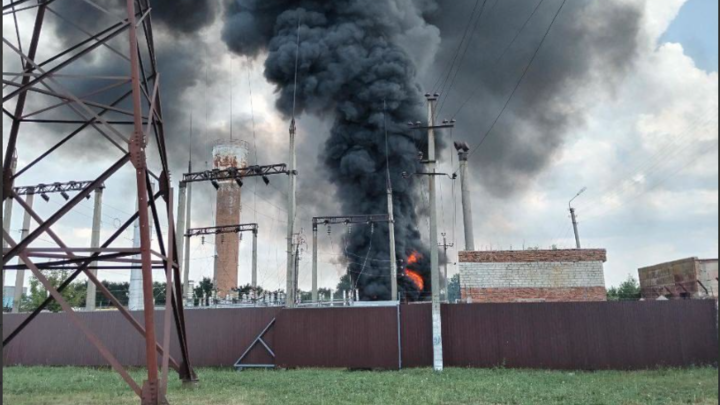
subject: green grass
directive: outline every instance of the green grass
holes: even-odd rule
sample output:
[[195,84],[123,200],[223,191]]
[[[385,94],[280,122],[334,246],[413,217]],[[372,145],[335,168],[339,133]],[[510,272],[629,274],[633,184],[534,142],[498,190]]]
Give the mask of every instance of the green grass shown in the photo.
[[[635,405],[640,404],[718,404],[718,371],[710,368],[683,370],[581,373],[534,371],[449,369],[439,375],[429,370],[410,370],[399,372],[361,372],[314,370],[290,371],[248,371],[240,373],[223,369],[199,369],[200,384],[193,388],[183,388],[176,378],[172,379],[168,397],[171,404],[213,405],[262,404],[296,405],[315,404],[524,404],[532,405],[559,404]],[[15,368],[4,368],[3,403],[14,405],[76,405],[81,404],[106,405],[139,404],[137,400],[121,379],[113,371],[76,368]],[[138,382],[142,380],[142,370],[135,370],[131,372]]]

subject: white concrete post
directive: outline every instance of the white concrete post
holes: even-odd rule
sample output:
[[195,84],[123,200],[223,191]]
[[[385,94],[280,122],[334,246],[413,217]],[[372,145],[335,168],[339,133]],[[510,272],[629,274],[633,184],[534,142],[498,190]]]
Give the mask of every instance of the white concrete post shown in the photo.
[[[12,309],[12,313],[19,313],[23,294],[25,274],[25,270],[17,270],[16,275],[14,297]],[[21,236],[21,241],[28,237],[31,225],[31,216],[29,212],[25,211]],[[26,203],[32,210],[34,203],[35,194],[31,193],[26,196]],[[22,260],[18,258],[18,264],[23,264]]]
[[437,101],[437,96],[429,96],[428,99],[428,154],[430,181],[429,191],[430,209],[430,239],[431,261],[431,285],[432,307],[433,349],[434,360],[433,362],[435,371],[442,371],[444,367],[443,358],[442,325],[441,318],[441,302],[440,298],[441,280],[439,268],[439,257],[438,230],[436,183],[436,139],[434,127],[435,125],[435,104]]
[[313,244],[312,267],[312,303],[318,303],[318,240],[318,230],[316,224],[313,227]]
[[[102,208],[103,188],[98,188],[94,194],[94,203],[93,220],[91,240],[91,248],[99,248],[100,244],[102,220]],[[94,311],[96,308],[96,285],[88,279],[86,298],[86,311]],[[93,269],[89,270],[93,275],[97,276],[98,271]],[[95,261],[91,266],[95,267],[99,264]]]

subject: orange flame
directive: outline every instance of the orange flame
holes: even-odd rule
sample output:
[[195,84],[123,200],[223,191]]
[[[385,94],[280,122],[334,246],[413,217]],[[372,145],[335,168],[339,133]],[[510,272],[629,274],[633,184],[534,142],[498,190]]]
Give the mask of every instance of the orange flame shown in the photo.
[[[424,291],[425,282],[422,276],[417,272],[406,268],[405,272],[407,277],[413,282],[420,291]],[[424,257],[419,252],[414,252],[408,257],[407,262],[408,266],[416,264]]]
[[413,252],[410,256],[407,261],[409,266],[410,265],[417,264],[422,257],[423,257],[420,253],[416,252]]
[[408,278],[410,278],[420,291],[424,291],[424,280],[422,276],[418,273],[411,270],[406,270],[406,274]]

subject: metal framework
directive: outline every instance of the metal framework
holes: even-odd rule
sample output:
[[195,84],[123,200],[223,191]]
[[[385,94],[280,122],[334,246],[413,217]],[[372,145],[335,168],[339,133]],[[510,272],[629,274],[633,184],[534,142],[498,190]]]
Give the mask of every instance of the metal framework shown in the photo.
[[[321,225],[329,226],[334,225],[339,225],[387,223],[391,223],[393,220],[390,214],[381,214],[377,215],[362,215],[340,216],[318,217],[313,218],[313,246],[312,269],[312,299],[313,303],[319,303],[318,286],[318,226]],[[394,244],[394,239],[390,236],[390,259],[389,263],[393,263],[395,257]],[[393,275],[392,266],[390,272],[391,278]],[[392,301],[396,297],[391,297]]]
[[224,226],[216,227],[202,228],[192,229],[188,230],[185,236],[190,237],[225,234],[233,233],[252,232],[257,235],[259,228],[259,224],[242,224],[240,225]]
[[215,235],[234,233],[252,232],[253,236],[252,253],[252,275],[251,286],[253,291],[257,291],[258,283],[258,243],[259,225],[255,223],[251,224],[244,224],[205,228],[189,229],[185,236],[189,238],[198,236]]
[[[10,344],[53,299],[59,303],[71,322],[81,331],[145,404],[166,404],[169,368],[176,370],[183,381],[190,382],[198,380],[190,363],[180,282],[173,209],[173,191],[171,187],[160,90],[160,75],[157,69],[149,0],[125,0],[122,11],[106,9],[89,0],[79,4],[101,12],[108,22],[106,28],[96,32],[88,32],[72,21],[84,18],[83,13],[64,14],[64,6],[76,0],[46,0],[34,2],[16,0],[3,4],[3,15],[12,15],[15,28],[9,36],[3,36],[4,57],[19,57],[18,71],[3,71],[3,114],[12,121],[3,158],[3,201],[13,199],[37,223],[37,227],[18,241],[4,230],[3,271],[10,269],[9,262],[18,259],[23,267],[29,269],[50,294],[49,298],[4,339],[4,344]],[[118,156],[97,179],[71,186],[78,192],[48,218],[43,218],[28,205],[13,186],[30,169],[51,159],[59,149],[77,139],[79,134],[107,139],[110,152]],[[119,229],[98,248],[69,247],[52,227],[121,170],[130,166],[134,169],[138,209]],[[64,299],[61,292],[82,274],[98,288],[145,340],[147,378],[141,385],[131,377],[120,362]],[[91,268],[105,268],[97,263],[110,262],[110,267],[127,269],[137,266],[143,269],[144,323],[140,323],[100,281],[92,272]],[[58,45],[56,39],[42,41],[44,23],[52,18],[59,18],[82,33],[84,39],[42,61],[37,58]],[[161,328],[163,339],[160,343],[156,335],[152,272],[153,268],[163,268],[167,282],[166,304]],[[22,143],[36,135],[31,131],[44,123],[68,130],[56,144],[41,149],[36,145],[26,149]],[[118,56],[127,73],[122,76],[109,76],[104,72],[87,72],[88,64],[78,65],[89,55],[104,59]],[[141,247],[130,249],[112,247],[119,238],[137,220],[140,226]],[[52,286],[41,270],[73,269],[73,274],[57,288]],[[24,156],[39,154],[14,174],[10,167],[15,151]],[[170,355],[171,329],[174,322],[182,358],[177,360]],[[66,78],[94,90],[85,94],[75,94],[63,83]],[[58,247],[44,248],[32,246],[42,237],[51,239]],[[159,251],[152,251],[151,220],[154,224]],[[154,194],[150,186],[152,179],[160,183],[160,190]],[[168,231],[163,234],[160,220],[162,215],[166,220]],[[21,23],[34,18],[33,27],[24,27]],[[22,43],[20,32],[26,33],[30,43]],[[112,100],[107,102],[96,101],[97,96]],[[49,179],[50,189],[55,186],[54,180]]]
[[286,164],[275,164],[277,165],[257,166],[253,166],[242,168],[231,168],[224,170],[218,170],[220,169],[184,174],[183,183],[205,182],[238,181],[242,181],[243,178],[256,177],[266,177],[270,175],[285,174],[290,174]]
[[365,215],[343,216],[317,217],[313,218],[313,230],[317,230],[317,225],[339,225],[379,223],[385,223],[390,221],[390,218],[388,214],[381,214],[377,215]]
[[[15,194],[19,196],[31,195],[32,194],[38,195],[57,193],[63,194],[64,198],[68,200],[67,193],[70,192],[78,192],[84,190],[92,185],[92,181],[83,181],[79,182],[73,181],[65,183],[54,183],[49,185],[41,184],[34,186],[26,186],[14,188]],[[104,186],[99,187],[104,189]]]

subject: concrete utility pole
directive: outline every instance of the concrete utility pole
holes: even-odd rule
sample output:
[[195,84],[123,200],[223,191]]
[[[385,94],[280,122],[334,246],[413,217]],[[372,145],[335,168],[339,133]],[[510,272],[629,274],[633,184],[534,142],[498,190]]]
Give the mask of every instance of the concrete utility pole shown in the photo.
[[[5,202],[3,218],[3,228],[6,232],[10,233],[10,229],[12,225],[13,199],[9,197]],[[13,155],[11,165],[11,176],[14,176],[17,168],[17,154],[16,151]],[[5,272],[1,270],[2,274],[2,286],[5,287]],[[6,243],[3,237],[3,249],[10,246]]]
[[[143,291],[144,285],[143,278],[143,270],[140,266],[141,255],[134,256],[136,261],[134,270],[131,270],[129,292],[129,297],[128,308],[132,311],[140,311],[144,309],[144,295]],[[142,231],[139,218],[135,223],[134,229],[133,248],[140,248],[142,243]],[[149,232],[150,238],[152,241],[153,222],[149,220]],[[152,184],[151,187],[150,192],[154,194],[154,187]],[[135,204],[139,213],[140,208],[139,204]],[[146,206],[144,209],[149,210]]]
[[287,239],[287,276],[286,307],[294,309],[296,301],[295,256],[293,239],[295,234],[294,229],[296,205],[296,165],[297,161],[296,156],[296,122],[293,117],[290,128],[290,140],[289,153],[290,157],[289,166],[288,212]]
[[258,280],[258,233],[260,232],[256,228],[253,232],[252,258],[252,272],[251,281],[253,292],[257,296]]
[[432,308],[433,345],[434,363],[433,361],[435,371],[442,371],[444,367],[443,358],[442,326],[441,315],[440,286],[439,259],[438,234],[436,175],[437,170],[436,151],[435,120],[435,108],[439,95],[428,95],[428,171],[430,175],[429,193],[430,215],[430,238],[431,260],[431,286]]
[[587,191],[587,188],[583,188],[569,203],[569,208],[571,215],[572,221],[576,243],[577,250],[582,249],[579,232],[579,225],[577,219],[576,210],[572,207],[572,203],[583,194]]
[[[23,296],[25,274],[25,270],[17,270],[15,284],[14,297],[12,309],[12,313],[19,313],[21,301]],[[23,227],[21,233],[21,240],[24,240],[29,235],[31,223],[31,216],[29,211],[25,211],[23,222]],[[33,208],[35,193],[29,193],[26,197],[26,203],[31,210]],[[17,263],[22,264],[24,263],[20,258]]]
[[[94,200],[93,223],[92,227],[91,244],[92,248],[100,248],[100,243],[102,220],[102,210],[103,188],[98,188],[95,192]],[[88,282],[86,297],[86,311],[94,311],[96,308],[96,285],[92,282]],[[93,275],[97,276],[97,270],[90,270]],[[95,267],[99,263],[95,262],[92,266]]]
[[313,224],[313,246],[312,269],[312,303],[319,303],[318,290],[318,229],[316,224]]
[[187,294],[187,287],[188,277],[185,276],[183,263],[184,255],[184,237],[186,229],[187,209],[187,183],[181,181],[179,185],[179,198],[177,216],[177,227],[176,232],[177,248],[177,252],[179,271],[183,276],[183,291],[181,295]]
[[443,296],[442,298],[444,302],[449,302],[448,279],[448,257],[447,253],[449,248],[454,247],[454,243],[448,244],[446,237],[448,235],[445,233],[443,233],[443,242],[438,246],[443,248],[445,257],[444,270],[443,292]]
[[393,193],[394,192],[388,178],[388,207],[389,225],[390,261],[391,292],[391,301],[397,301],[399,298],[398,294],[397,271],[396,240],[395,239],[394,214]]
[[[193,292],[190,288],[190,249],[191,251],[190,242],[191,244],[190,238],[184,238],[184,250],[183,283],[183,292],[189,296],[192,300]],[[193,184],[188,182],[187,187],[187,192],[186,213],[185,228],[192,228],[192,206]],[[189,165],[189,172],[192,173],[192,163],[190,160]]]
[[455,143],[455,147],[459,154],[460,173],[464,228],[465,242],[465,251],[475,251],[475,246],[473,224],[473,218],[471,194],[468,167],[468,161],[470,149],[468,143]]
[[384,100],[384,106],[383,113],[386,149],[386,169],[387,185],[388,207],[388,214],[389,220],[388,224],[389,238],[390,273],[391,285],[391,301],[399,300],[397,278],[397,258],[394,221],[394,213],[393,190],[390,170],[389,145],[389,140],[387,124],[387,104]]

